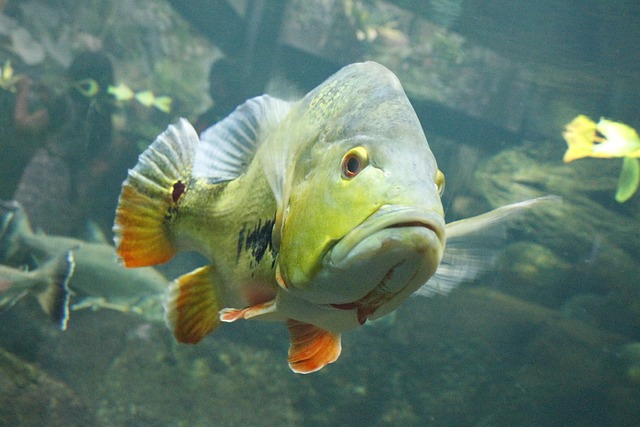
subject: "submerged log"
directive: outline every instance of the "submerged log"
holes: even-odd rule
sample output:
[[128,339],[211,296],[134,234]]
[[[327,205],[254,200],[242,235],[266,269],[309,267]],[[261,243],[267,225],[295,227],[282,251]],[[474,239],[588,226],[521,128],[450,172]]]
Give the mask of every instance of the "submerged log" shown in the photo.
[[625,204],[618,204],[614,199],[617,178],[621,164],[620,159],[586,159],[568,164],[563,164],[560,157],[552,156],[557,150],[551,152],[543,144],[525,146],[504,151],[489,160],[478,169],[474,182],[476,190],[493,208],[528,198],[551,194],[562,196],[563,203],[530,210],[521,226],[534,240],[552,249],[556,254],[575,265],[576,272],[589,272],[585,280],[605,282],[608,288],[628,289],[631,293],[637,292],[637,278],[640,273],[640,266],[637,262],[640,245],[639,225],[640,221],[640,197],[634,197]]

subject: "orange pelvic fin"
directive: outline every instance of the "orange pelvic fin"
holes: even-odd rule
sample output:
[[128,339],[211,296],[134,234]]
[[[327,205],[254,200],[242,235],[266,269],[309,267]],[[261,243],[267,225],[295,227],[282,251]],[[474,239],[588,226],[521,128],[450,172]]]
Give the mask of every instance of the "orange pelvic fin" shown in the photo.
[[177,211],[182,195],[188,190],[187,186],[191,173],[194,155],[198,137],[194,129],[185,119],[181,119],[177,124],[169,126],[167,130],[157,137],[156,141],[140,155],[136,166],[128,172],[128,177],[123,184],[116,212],[115,223],[113,227],[117,252],[127,267],[138,267],[158,264],[168,261],[175,255],[176,251],[171,239],[171,213]]
[[218,313],[221,307],[218,291],[213,281],[212,268],[207,266],[195,270],[178,278],[170,284],[165,302],[165,320],[169,328],[173,331],[176,338],[179,342],[195,344],[201,340],[218,326],[220,322]]
[[240,319],[250,319],[254,317],[268,314],[276,312],[276,308],[275,299],[264,303],[259,304],[243,309],[226,308],[220,311],[220,320],[224,322],[233,322]]
[[288,359],[290,368],[295,372],[304,374],[314,372],[319,370],[327,364],[335,362],[341,354],[341,337],[339,333],[332,333],[313,325],[297,321],[289,318],[286,323],[290,333],[291,340]]

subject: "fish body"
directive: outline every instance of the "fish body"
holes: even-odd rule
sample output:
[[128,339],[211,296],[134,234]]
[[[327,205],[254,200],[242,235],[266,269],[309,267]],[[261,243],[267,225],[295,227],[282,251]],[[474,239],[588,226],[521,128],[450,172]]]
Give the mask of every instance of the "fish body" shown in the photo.
[[116,86],[112,85],[108,85],[107,92],[111,95],[118,101],[128,101],[134,98],[135,93],[129,87],[121,83]]
[[603,158],[629,157],[634,158],[640,157],[640,138],[634,129],[625,124],[601,118],[597,124],[585,115],[579,115],[567,124],[563,136],[568,146],[563,161],[567,163],[577,159],[586,157]]
[[628,200],[636,191],[640,184],[640,138],[635,129],[625,124],[601,118],[597,124],[585,115],[579,115],[566,125],[563,136],[568,146],[563,159],[566,164],[577,159],[588,157],[599,158],[624,158],[619,178],[615,197],[618,202],[622,203]]
[[46,262],[36,269],[31,271],[22,270],[4,265],[0,265],[0,309],[11,306],[24,296],[29,295],[35,296],[41,308],[62,330],[66,330],[69,316],[69,302],[70,292],[68,284],[75,267],[72,251],[66,251]]
[[3,232],[0,236],[0,262],[15,266],[35,262],[37,266],[59,256],[69,250],[73,251],[75,270],[68,284],[74,294],[72,309],[88,307],[95,308],[108,308],[124,311],[132,311],[154,320],[162,320],[161,299],[169,282],[158,271],[152,268],[133,270],[127,269],[118,264],[115,249],[112,245],[102,242],[88,242],[70,237],[49,235],[33,232],[30,225],[25,211],[16,203],[4,203],[6,212],[3,219]]
[[[369,62],[346,66],[300,100],[292,103],[265,95],[247,101],[228,117],[199,135],[184,118],[167,129],[141,156],[122,187],[114,228],[117,251],[128,268],[168,262],[179,250],[197,250],[212,263],[180,277],[171,283],[165,305],[167,323],[180,342],[196,343],[223,322],[252,319],[285,321],[290,333],[289,365],[296,373],[314,372],[337,359],[341,351],[341,333],[391,312],[435,275],[445,252],[446,232],[440,195],[445,183],[415,113],[396,76],[380,64]],[[446,292],[466,276],[459,273],[453,281],[431,283],[423,293]],[[498,220],[527,206],[517,205],[499,213],[493,219]],[[458,235],[475,229],[469,221],[456,229]]]
[[6,90],[12,92],[16,92],[16,84],[23,76],[15,73],[10,60],[6,60],[0,68],[0,89]]
[[172,98],[167,96],[157,96],[151,91],[147,90],[145,91],[135,92],[123,83],[121,83],[116,86],[109,85],[107,89],[107,93],[113,96],[116,101],[129,101],[135,98],[140,104],[149,108],[154,107],[166,113],[169,113],[171,108]]

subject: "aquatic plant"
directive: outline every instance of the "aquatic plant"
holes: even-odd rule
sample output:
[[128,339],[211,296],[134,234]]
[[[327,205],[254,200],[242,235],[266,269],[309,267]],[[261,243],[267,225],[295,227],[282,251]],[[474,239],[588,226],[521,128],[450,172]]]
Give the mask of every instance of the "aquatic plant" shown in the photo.
[[579,115],[566,125],[563,135],[568,147],[563,159],[565,163],[585,157],[602,158],[623,158],[622,168],[619,176],[615,198],[620,203],[627,201],[636,191],[640,183],[640,138],[635,129],[625,124],[601,118],[597,124],[588,117],[583,115]]

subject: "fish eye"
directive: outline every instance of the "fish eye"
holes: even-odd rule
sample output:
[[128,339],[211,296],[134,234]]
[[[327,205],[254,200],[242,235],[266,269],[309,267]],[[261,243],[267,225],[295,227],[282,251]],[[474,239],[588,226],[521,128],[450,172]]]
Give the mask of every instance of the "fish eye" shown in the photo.
[[346,179],[350,179],[354,177],[360,173],[368,164],[368,155],[366,149],[363,147],[357,147],[348,151],[344,156],[342,160],[341,165],[342,177]]
[[436,174],[435,181],[439,194],[442,195],[445,187],[445,178],[443,173],[438,169]]

